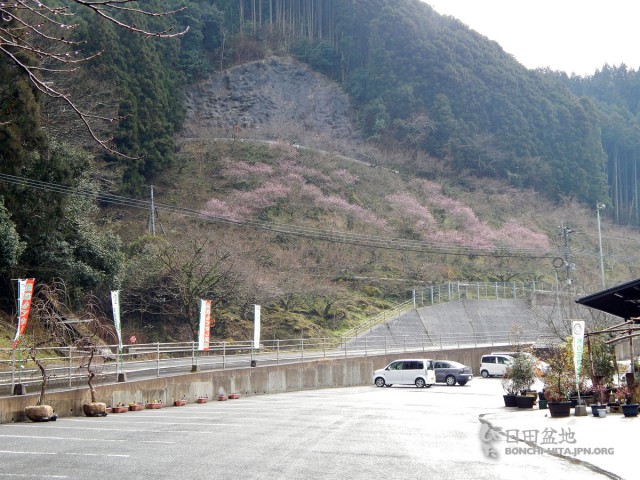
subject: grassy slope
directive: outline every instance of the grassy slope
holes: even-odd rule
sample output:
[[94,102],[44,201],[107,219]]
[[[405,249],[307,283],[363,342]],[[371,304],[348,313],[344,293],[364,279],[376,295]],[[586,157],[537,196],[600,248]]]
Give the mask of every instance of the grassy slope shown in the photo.
[[[389,195],[408,194],[434,213],[436,225],[430,227],[474,240],[477,225],[498,231],[509,221],[517,221],[532,232],[548,235],[550,254],[562,256],[564,251],[557,235],[560,222],[568,223],[575,231],[571,238],[572,261],[576,263],[573,283],[583,291],[596,291],[599,287],[596,228],[592,212],[569,201],[555,206],[529,191],[520,191],[493,181],[451,177],[441,162],[430,158],[431,167],[421,167],[434,173],[428,181],[438,185],[438,193],[476,219],[471,227],[453,213],[429,203],[433,194],[422,189],[423,179],[417,179],[408,172],[411,160],[400,153],[377,152],[391,168],[374,168],[334,156],[295,149],[286,144],[271,146],[251,143],[191,140],[183,144],[179,167],[156,182],[155,194],[157,201],[197,210],[204,209],[212,198],[232,209],[242,207],[245,218],[384,237],[420,239],[424,232],[416,223],[416,215],[406,206],[390,204]],[[451,280],[502,281],[555,280],[555,271],[549,258],[514,259],[464,255],[422,254],[326,242],[167,214],[161,210],[159,220],[168,237],[178,241],[190,235],[213,237],[216,247],[234,254],[234,268],[245,276],[238,288],[249,292],[269,308],[265,337],[316,336],[345,329],[388,306],[408,298],[413,288]],[[639,262],[638,258],[615,259],[614,252],[628,249],[640,240],[637,234],[605,226],[608,275],[610,284],[632,278]],[[250,196],[270,181],[275,182],[285,174],[277,168],[282,164],[305,179],[295,184],[286,194],[267,205],[247,212],[247,203],[269,195]],[[122,235],[141,234],[148,212],[137,211],[130,214]],[[250,328],[250,322],[235,317],[234,327],[227,333],[231,336],[243,336]],[[347,171],[359,179],[353,184],[339,184],[331,175],[337,171]],[[237,171],[257,165],[263,173],[240,176]],[[383,228],[365,219],[366,213],[387,223]],[[530,239],[523,237],[512,244],[525,246]],[[355,213],[344,209],[347,204],[360,207]],[[624,235],[631,240],[619,240]]]

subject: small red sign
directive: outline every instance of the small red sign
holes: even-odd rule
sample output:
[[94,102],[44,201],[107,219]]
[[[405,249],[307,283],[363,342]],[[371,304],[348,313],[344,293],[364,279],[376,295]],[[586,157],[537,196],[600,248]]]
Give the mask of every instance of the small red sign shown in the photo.
[[129,340],[130,344],[132,344],[136,343],[137,339],[138,338],[134,335],[133,335],[131,336],[130,336]]

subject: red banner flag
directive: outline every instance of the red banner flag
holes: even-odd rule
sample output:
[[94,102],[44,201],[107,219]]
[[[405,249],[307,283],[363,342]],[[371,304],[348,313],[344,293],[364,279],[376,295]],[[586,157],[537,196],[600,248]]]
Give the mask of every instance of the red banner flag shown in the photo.
[[18,298],[19,308],[19,318],[17,332],[11,348],[16,348],[19,342],[20,336],[25,332],[30,311],[34,287],[34,278],[31,279],[19,280],[19,294]]
[[209,349],[210,332],[211,324],[211,300],[201,300],[200,311],[199,337],[198,348],[201,351],[208,351]]

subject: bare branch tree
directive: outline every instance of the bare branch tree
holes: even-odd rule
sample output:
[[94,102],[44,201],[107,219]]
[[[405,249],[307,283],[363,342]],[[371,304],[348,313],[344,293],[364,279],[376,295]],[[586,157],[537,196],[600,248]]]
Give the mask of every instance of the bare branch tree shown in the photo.
[[59,100],[68,105],[74,114],[81,120],[92,139],[109,152],[123,157],[130,158],[108,146],[113,138],[101,138],[95,130],[94,121],[114,122],[122,118],[102,116],[79,107],[72,96],[47,78],[47,74],[57,74],[68,75],[76,71],[81,63],[86,62],[96,57],[102,53],[87,54],[81,50],[81,42],[69,38],[67,34],[78,26],[74,18],[76,14],[70,8],[70,4],[76,4],[91,10],[106,21],[126,30],[146,37],[169,38],[185,35],[189,27],[175,33],[171,28],[159,31],[147,30],[132,22],[120,20],[117,15],[122,12],[141,15],[145,17],[167,17],[187,8],[158,12],[148,11],[135,7],[137,0],[94,1],[88,0],[63,0],[63,5],[46,0],[13,0],[0,2],[0,52],[24,73],[37,90],[49,97]]

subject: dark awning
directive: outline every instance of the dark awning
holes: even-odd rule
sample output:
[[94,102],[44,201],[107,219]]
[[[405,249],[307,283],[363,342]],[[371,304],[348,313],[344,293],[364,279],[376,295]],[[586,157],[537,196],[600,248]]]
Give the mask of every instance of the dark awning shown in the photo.
[[576,300],[577,303],[620,317],[626,320],[633,318],[640,317],[640,278],[599,292]]

